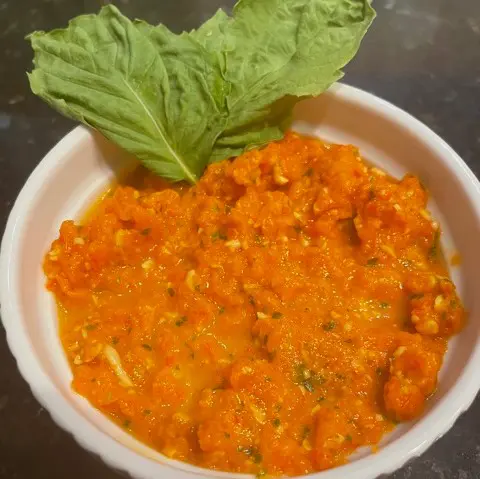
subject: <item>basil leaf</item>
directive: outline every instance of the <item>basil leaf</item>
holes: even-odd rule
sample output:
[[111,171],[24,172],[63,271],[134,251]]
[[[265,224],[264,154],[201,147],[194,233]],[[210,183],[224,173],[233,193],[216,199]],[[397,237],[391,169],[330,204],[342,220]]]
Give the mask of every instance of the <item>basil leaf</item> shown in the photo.
[[216,13],[196,30],[191,31],[190,35],[195,41],[199,43],[207,50],[215,54],[217,58],[217,64],[219,64],[224,72],[225,66],[225,57],[224,53],[225,45],[225,29],[226,29],[231,18],[220,8]]
[[[181,110],[187,123],[191,106],[186,102],[191,95],[195,100],[205,94],[209,96],[209,102],[217,107],[211,112],[216,116],[209,118],[209,123],[215,125],[215,133],[226,125],[226,115],[225,106],[228,84],[223,80],[221,67],[217,60],[216,52],[209,51],[187,33],[176,35],[163,25],[152,26],[145,22],[136,19],[135,27],[153,43],[166,68],[168,75],[170,91],[173,97],[184,104]],[[199,136],[201,132],[197,130],[195,135]]]
[[96,15],[86,15],[75,18],[66,29],[53,31],[49,33],[37,32],[29,36],[35,55],[35,69],[29,76],[31,90],[62,113],[97,129],[114,142],[135,155],[151,170],[172,181],[186,180],[193,183],[199,178],[206,164],[216,138],[223,128],[225,122],[212,86],[222,82],[219,69],[215,70],[210,66],[207,52],[191,39],[174,35],[164,28],[153,40],[125,17],[113,5],[107,5]]
[[271,141],[280,140],[283,136],[285,131],[291,123],[293,107],[298,99],[291,97],[284,97],[259,112],[255,112],[250,121],[222,133],[216,141],[209,163],[223,160],[230,157],[237,156],[247,150],[262,146]]
[[235,7],[232,22],[222,21],[223,44],[226,45],[224,78],[231,84],[231,90],[227,97],[228,121],[226,129],[216,142],[211,161],[220,160],[223,154],[240,154],[244,149],[258,146],[281,137],[288,124],[294,103],[304,98],[318,95],[343,76],[341,69],[351,60],[359,48],[360,42],[376,14],[367,0],[240,0]]

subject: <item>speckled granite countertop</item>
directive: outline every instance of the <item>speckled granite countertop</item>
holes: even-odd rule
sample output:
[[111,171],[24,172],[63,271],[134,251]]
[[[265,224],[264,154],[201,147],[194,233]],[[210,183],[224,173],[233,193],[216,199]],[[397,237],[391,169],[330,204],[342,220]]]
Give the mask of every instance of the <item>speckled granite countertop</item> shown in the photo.
[[[347,69],[346,82],[377,94],[418,117],[451,144],[478,176],[480,172],[480,0],[374,0],[378,17],[355,60]],[[71,122],[59,116],[29,93],[25,73],[30,68],[31,52],[23,37],[32,30],[63,26],[72,17],[80,13],[96,11],[104,2],[100,0],[0,0],[0,234],[4,228],[8,213],[21,186],[43,156],[72,126]],[[19,373],[5,342],[5,332],[0,325],[0,479],[83,479],[87,478],[112,479],[122,477],[78,446],[70,436],[55,425],[46,411],[36,402]],[[451,431],[422,456],[392,475],[388,479],[480,479],[480,402],[478,398],[469,411],[459,419]],[[153,23],[161,21],[176,31],[193,28],[212,14],[218,7],[231,8],[233,0],[118,0],[117,4],[131,17],[141,17]]]

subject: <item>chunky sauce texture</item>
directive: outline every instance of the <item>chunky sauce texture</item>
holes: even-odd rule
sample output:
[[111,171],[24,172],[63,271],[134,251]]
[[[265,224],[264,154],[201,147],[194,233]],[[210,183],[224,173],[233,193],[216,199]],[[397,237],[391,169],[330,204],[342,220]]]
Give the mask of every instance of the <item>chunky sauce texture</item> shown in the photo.
[[147,173],[140,173],[127,185],[117,186],[99,202],[81,225],[65,220],[44,262],[48,286],[59,302],[61,338],[73,372],[73,389],[135,436],[170,457],[214,469],[276,475],[303,474],[340,465],[360,446],[373,446],[398,422],[419,417],[435,387],[449,337],[460,330],[465,314],[442,259],[439,243],[440,229],[426,209],[428,195],[417,178],[409,174],[399,181],[364,163],[354,146],[328,145],[290,132],[284,140],[209,167],[197,186],[171,188]]

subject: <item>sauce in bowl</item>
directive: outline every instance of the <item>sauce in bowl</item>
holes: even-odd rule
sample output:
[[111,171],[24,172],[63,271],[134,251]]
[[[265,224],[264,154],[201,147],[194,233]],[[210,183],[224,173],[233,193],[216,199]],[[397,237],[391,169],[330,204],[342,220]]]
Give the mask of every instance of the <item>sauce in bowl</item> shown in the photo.
[[142,170],[106,195],[80,225],[66,220],[44,263],[48,286],[59,302],[62,341],[72,368],[74,389],[135,436],[170,457],[214,469],[262,474],[302,474],[341,465],[358,446],[374,446],[397,422],[417,418],[434,389],[449,337],[461,329],[465,314],[443,260],[439,245],[440,227],[426,210],[428,195],[416,177],[408,175],[399,181],[364,163],[355,147],[327,144],[291,132],[283,140],[225,162],[211,165],[197,185],[172,187]]

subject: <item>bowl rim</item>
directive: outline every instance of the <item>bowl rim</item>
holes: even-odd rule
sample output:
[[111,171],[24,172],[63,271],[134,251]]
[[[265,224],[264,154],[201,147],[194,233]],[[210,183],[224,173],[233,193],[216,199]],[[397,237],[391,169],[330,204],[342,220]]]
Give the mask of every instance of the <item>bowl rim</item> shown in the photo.
[[[28,383],[35,398],[47,410],[58,425],[73,435],[75,439],[83,448],[100,456],[109,466],[126,471],[134,477],[157,477],[162,471],[178,479],[187,479],[193,476],[233,478],[250,476],[221,472],[217,472],[168,459],[161,463],[143,456],[101,431],[82,416],[58,390],[39,363],[33,351],[28,333],[21,320],[20,301],[15,286],[18,273],[15,269],[21,226],[30,208],[30,200],[48,180],[49,172],[57,167],[59,158],[93,134],[84,126],[77,126],[60,140],[45,156],[31,174],[19,194],[9,215],[0,250],[0,314],[6,332],[7,342],[22,376]],[[480,363],[480,343],[476,343],[468,362],[454,385],[439,402],[436,409],[423,416],[421,429],[416,424],[405,434],[384,447],[377,453],[329,470],[312,473],[309,477],[321,479],[339,479],[350,477],[357,479],[370,479],[382,474],[392,473],[411,459],[420,455],[434,442],[448,431],[460,415],[468,409],[480,388],[480,377],[476,373],[476,365]],[[473,173],[454,150],[432,130],[405,111],[372,94],[345,84],[336,84],[326,93],[357,106],[364,110],[370,110],[401,126],[428,146],[450,170],[461,184],[480,224],[480,183]]]

